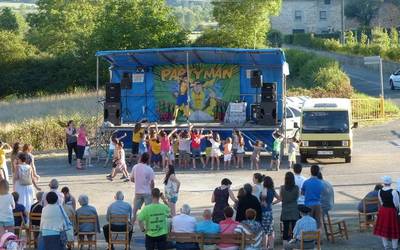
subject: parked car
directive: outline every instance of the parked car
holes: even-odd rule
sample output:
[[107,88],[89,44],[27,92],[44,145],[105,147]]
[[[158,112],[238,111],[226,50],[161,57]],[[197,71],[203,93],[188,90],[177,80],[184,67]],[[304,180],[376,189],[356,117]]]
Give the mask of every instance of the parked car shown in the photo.
[[399,69],[390,76],[389,81],[391,89],[391,90],[395,90],[396,88],[400,88],[400,69]]

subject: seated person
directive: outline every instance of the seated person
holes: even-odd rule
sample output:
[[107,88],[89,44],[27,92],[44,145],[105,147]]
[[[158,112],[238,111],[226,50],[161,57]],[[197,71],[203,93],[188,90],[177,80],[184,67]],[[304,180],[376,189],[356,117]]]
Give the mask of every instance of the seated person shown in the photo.
[[14,217],[14,225],[17,227],[21,226],[22,222],[25,223],[27,223],[27,217],[26,210],[24,205],[18,203],[19,198],[19,194],[17,192],[13,192],[12,195],[14,199],[15,204],[15,208],[13,209],[13,213],[22,212],[23,218],[23,222],[20,216]]
[[[318,230],[317,228],[317,224],[316,220],[312,217],[310,215],[311,209],[303,205],[304,206],[299,206],[299,210],[302,217],[302,218],[297,221],[293,230],[293,238],[285,247],[284,245],[285,250],[298,249],[300,249],[301,245],[302,232],[314,232]],[[304,244],[304,249],[314,249],[315,245],[315,241],[305,241]]]
[[[212,214],[211,210],[207,209],[205,209],[203,213],[203,216],[204,220],[196,223],[195,230],[196,233],[209,234],[219,234],[220,232],[220,228],[219,224],[213,222],[212,219]],[[204,248],[206,250],[216,249],[216,245],[215,244],[211,244],[209,245],[205,245]]]
[[[195,217],[190,216],[191,209],[189,205],[185,204],[181,208],[180,212],[182,212],[178,215],[177,215],[172,218],[172,232],[181,233],[194,233],[195,231],[196,221]],[[176,242],[176,250],[198,250],[199,248],[197,243],[182,243]]]
[[65,204],[71,206],[75,211],[76,209],[76,202],[75,198],[70,192],[69,188],[65,186],[65,187],[62,188],[61,191],[62,192],[64,196],[64,200]]
[[[42,201],[44,192],[37,192],[36,194],[36,198],[37,202],[32,205],[30,211],[30,213],[37,213],[41,214],[42,213],[43,205]],[[32,220],[31,224],[36,227],[40,227],[40,220]],[[34,241],[35,247],[36,249],[37,247],[37,239],[39,235],[39,232],[34,232],[34,237],[35,243]]]
[[[233,234],[235,229],[239,224],[240,223],[234,220],[233,221],[234,210],[230,207],[225,207],[224,212],[225,220],[223,220],[219,222],[221,233],[222,234]],[[228,244],[222,243],[224,244],[218,244],[218,249],[221,250],[237,250],[240,248],[236,245],[227,243]]]
[[239,233],[248,235],[252,235],[254,238],[254,243],[251,243],[245,246],[245,250],[261,250],[263,246],[262,247],[263,244],[264,232],[261,224],[257,221],[256,222],[257,217],[257,213],[254,209],[250,208],[245,211],[245,220],[242,220],[240,224],[234,229],[235,233]]
[[[118,191],[114,197],[115,201],[108,207],[106,217],[107,221],[109,221],[111,215],[127,215],[128,217],[128,223],[132,217],[132,208],[130,204],[126,202],[124,202],[124,196],[122,192],[123,191]],[[121,232],[125,232],[126,230],[126,225],[119,223],[115,223],[117,224],[112,224],[111,227],[112,231]],[[103,231],[106,242],[108,243],[109,239],[109,224],[107,224],[103,226]],[[132,235],[132,228],[133,227],[129,226],[129,242],[131,241]],[[113,250],[113,245],[112,248]]]
[[[80,208],[76,210],[76,216],[77,220],[76,220],[78,223],[78,217],[81,216],[95,216],[96,218],[96,224],[90,223],[81,223],[80,225],[76,225],[76,228],[78,232],[95,232],[100,233],[100,228],[98,216],[96,208],[90,205],[89,204],[89,200],[87,195],[84,194],[79,196],[78,201],[81,207]],[[88,240],[91,241],[93,235],[87,235]],[[79,236],[81,240],[84,240],[84,235]]]
[[383,186],[381,184],[377,184],[374,189],[375,190],[371,191],[359,202],[358,207],[358,211],[364,213],[369,213],[378,212],[378,202],[376,205],[372,204],[367,205],[366,210],[367,211],[363,211],[363,203],[366,198],[378,198],[378,194],[379,190],[381,190]]

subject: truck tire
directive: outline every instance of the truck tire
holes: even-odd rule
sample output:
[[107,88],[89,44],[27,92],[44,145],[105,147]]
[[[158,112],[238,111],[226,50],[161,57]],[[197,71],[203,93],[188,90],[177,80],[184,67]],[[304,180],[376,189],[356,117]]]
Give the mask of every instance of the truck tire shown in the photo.
[[303,155],[300,155],[300,162],[303,163],[307,163],[307,157]]
[[347,163],[351,163],[351,156],[347,156],[346,158],[345,156],[345,162]]

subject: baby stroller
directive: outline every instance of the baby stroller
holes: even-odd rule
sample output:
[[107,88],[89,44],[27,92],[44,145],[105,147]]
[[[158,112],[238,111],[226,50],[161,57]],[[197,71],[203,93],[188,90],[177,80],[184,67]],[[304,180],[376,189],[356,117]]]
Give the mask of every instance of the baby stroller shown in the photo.
[[5,232],[5,233],[1,235],[0,240],[0,250],[23,250],[25,247],[25,242],[21,240],[19,240],[17,236],[13,233],[9,232]]

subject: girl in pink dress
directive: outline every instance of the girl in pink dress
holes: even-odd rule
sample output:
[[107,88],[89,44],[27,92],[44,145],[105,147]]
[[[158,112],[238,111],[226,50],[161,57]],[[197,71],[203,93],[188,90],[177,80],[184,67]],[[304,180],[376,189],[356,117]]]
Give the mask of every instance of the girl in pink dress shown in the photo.
[[85,148],[89,143],[87,136],[87,134],[86,129],[84,124],[81,124],[80,127],[77,132],[78,136],[77,137],[77,169],[80,170],[84,169],[81,165],[81,161],[82,161],[85,149]]
[[168,134],[167,133],[167,132],[163,130],[160,133],[161,152],[162,158],[162,164],[163,168],[164,168],[169,165],[172,165],[172,161],[174,160],[174,156],[173,151],[171,145],[170,139],[173,134],[178,130],[176,129],[175,129]]

